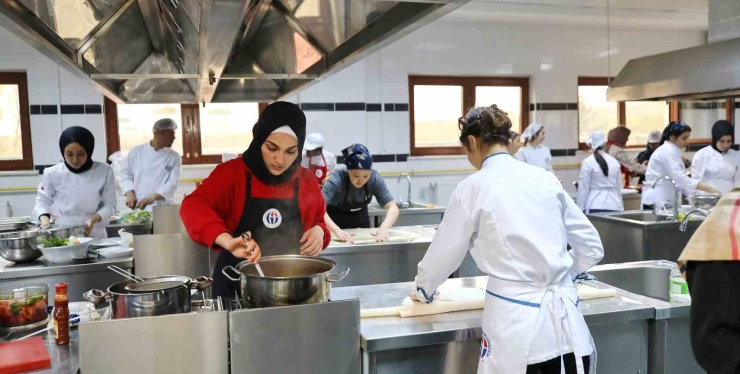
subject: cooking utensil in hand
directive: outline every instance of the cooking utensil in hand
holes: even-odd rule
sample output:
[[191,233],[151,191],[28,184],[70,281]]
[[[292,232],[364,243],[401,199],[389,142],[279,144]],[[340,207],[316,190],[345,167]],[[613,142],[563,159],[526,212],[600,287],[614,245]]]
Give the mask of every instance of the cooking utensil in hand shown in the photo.
[[[251,234],[248,232],[244,232],[246,233],[241,234],[241,237],[245,246],[248,246],[248,243],[251,239]],[[256,269],[258,273],[261,277],[265,277],[265,275],[261,268],[261,267],[258,263],[254,263]]]
[[108,269],[128,279],[138,283],[139,282],[143,282],[144,280],[129,272],[115,265],[114,265],[107,266]]

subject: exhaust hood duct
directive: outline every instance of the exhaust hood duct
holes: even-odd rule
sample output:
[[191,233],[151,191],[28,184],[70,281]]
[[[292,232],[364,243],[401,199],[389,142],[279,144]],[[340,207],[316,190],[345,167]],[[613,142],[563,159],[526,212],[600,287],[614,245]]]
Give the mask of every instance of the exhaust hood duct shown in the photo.
[[461,6],[471,0],[412,0],[405,2],[378,0],[1,0],[0,5],[0,25],[16,35],[75,75],[89,80],[106,96],[118,103],[190,103],[271,101],[286,97],[336,72]]
[[686,100],[722,99],[740,96],[740,3],[736,0],[709,0],[709,44],[651,56],[630,60],[611,83],[607,93],[607,101]]

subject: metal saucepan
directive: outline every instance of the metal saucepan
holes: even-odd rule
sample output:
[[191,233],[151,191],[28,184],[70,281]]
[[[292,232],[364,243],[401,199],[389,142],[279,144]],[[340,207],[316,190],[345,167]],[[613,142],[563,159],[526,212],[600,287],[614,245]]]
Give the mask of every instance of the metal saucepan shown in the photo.
[[170,314],[189,313],[191,309],[191,290],[203,290],[211,286],[212,278],[199,277],[194,280],[188,277],[180,276],[162,276],[158,277],[145,278],[143,282],[128,280],[111,285],[106,292],[95,289],[86,292],[83,296],[86,300],[99,304],[106,302],[110,302],[113,319],[160,316]]
[[[258,308],[293,305],[319,303],[328,301],[331,285],[344,279],[349,274],[349,268],[338,274],[330,274],[336,266],[334,261],[320,257],[311,257],[298,255],[265,256],[259,262],[265,274],[270,276],[260,277],[254,264],[247,261],[240,262],[236,267],[226,266],[221,272],[229,279],[240,284],[241,297],[250,308]],[[228,273],[238,275],[237,279]]]

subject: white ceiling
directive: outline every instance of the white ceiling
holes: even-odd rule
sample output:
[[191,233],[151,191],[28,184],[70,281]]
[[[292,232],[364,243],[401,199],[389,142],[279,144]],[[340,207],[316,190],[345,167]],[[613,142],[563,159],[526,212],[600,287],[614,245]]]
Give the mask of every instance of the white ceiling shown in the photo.
[[[609,0],[609,8],[620,9],[645,10],[660,11],[683,12],[708,14],[708,0]],[[592,7],[605,8],[608,0],[474,0],[478,2],[497,3],[522,4],[571,7]]]

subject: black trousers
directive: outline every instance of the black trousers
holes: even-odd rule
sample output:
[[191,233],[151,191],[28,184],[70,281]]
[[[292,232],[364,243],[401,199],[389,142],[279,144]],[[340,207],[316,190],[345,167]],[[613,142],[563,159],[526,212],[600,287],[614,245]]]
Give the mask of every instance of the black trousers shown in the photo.
[[[526,374],[560,374],[561,366],[560,356],[553,359],[538,364],[528,365]],[[572,352],[563,356],[564,366],[567,374],[576,374],[577,370],[575,356]],[[590,357],[586,356],[587,357],[582,357],[585,373],[588,373],[590,368]]]

